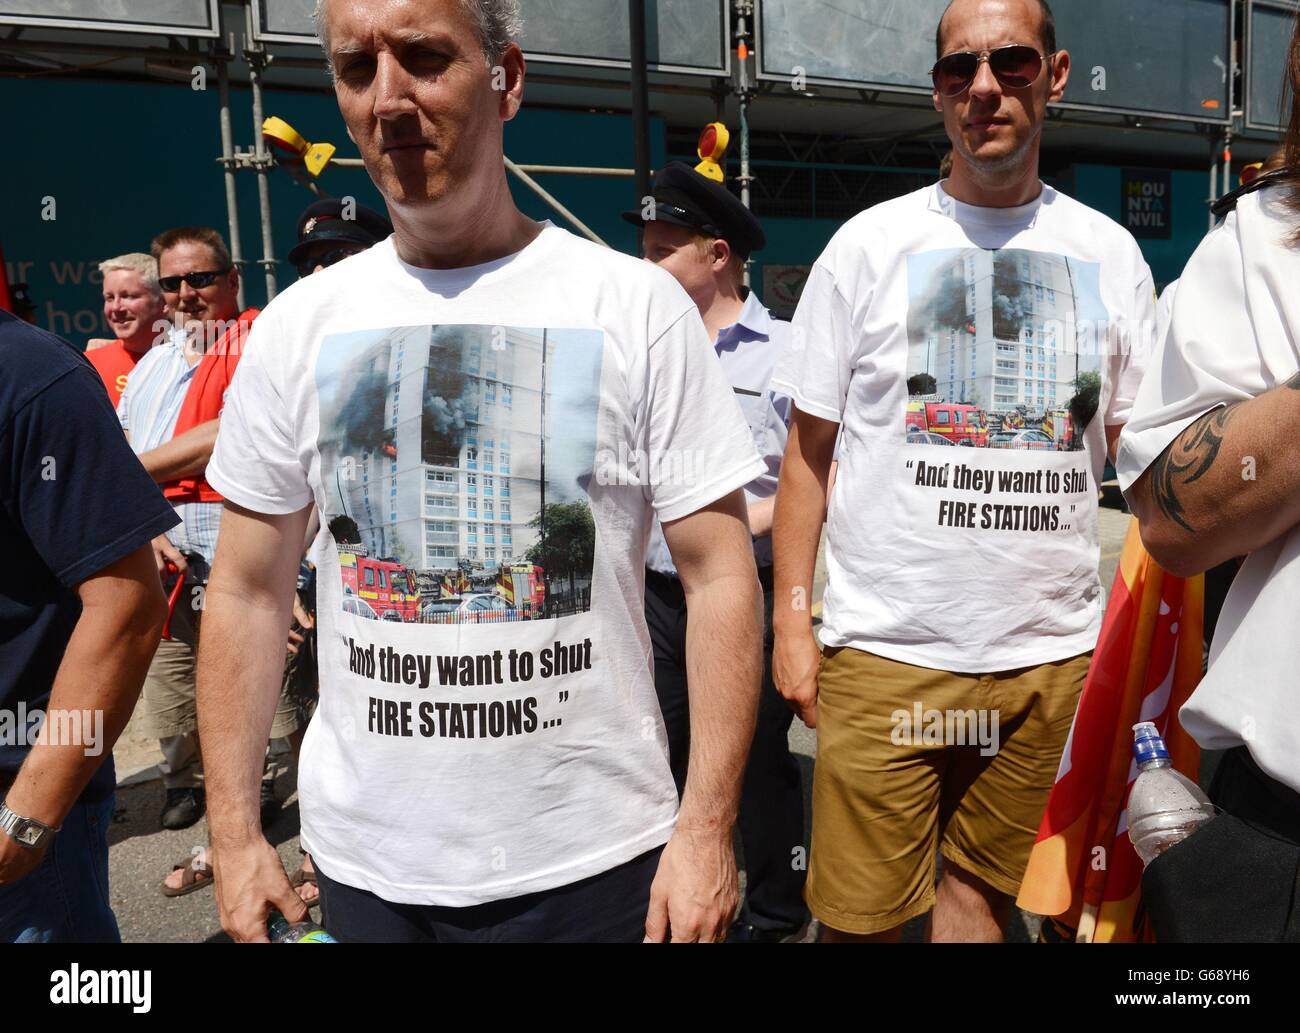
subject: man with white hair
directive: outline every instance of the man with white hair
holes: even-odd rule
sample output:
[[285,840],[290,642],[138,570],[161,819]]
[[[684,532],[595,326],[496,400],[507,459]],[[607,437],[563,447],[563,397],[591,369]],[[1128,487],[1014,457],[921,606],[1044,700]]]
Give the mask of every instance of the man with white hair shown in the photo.
[[168,328],[161,289],[159,285],[157,261],[147,253],[127,253],[100,263],[99,270],[103,278],[103,317],[117,338],[98,347],[92,342],[87,348],[87,357],[102,379],[112,402],[116,407],[129,375],[139,361]]
[[[392,217],[394,236],[297,283],[276,298],[254,327],[230,392],[207,477],[228,501],[205,607],[198,704],[222,925],[239,941],[265,941],[270,909],[294,921],[306,913],[257,821],[257,775],[279,685],[301,539],[314,502],[323,530],[315,537],[321,701],[305,738],[300,775],[302,839],[317,867],[325,926],[341,941],[716,941],[725,937],[739,897],[731,834],[757,708],[761,663],[761,600],[742,488],[765,469],[692,300],[667,272],[530,219],[515,207],[503,169],[503,127],[521,108],[524,78],[517,0],[326,0],[316,12],[341,114]],[[643,605],[645,547],[657,514],[690,607],[691,758],[680,809],[653,680]]]

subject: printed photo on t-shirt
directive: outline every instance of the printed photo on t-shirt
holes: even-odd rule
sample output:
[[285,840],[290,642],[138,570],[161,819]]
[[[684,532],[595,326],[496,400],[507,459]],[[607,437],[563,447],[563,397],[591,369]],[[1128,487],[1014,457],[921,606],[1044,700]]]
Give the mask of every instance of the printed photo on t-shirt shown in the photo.
[[425,325],[331,335],[323,341],[315,373],[320,401],[319,453],[326,504],[321,515],[338,551],[342,611],[369,620],[431,625],[504,623],[571,616],[589,610],[596,535],[588,493],[594,467],[603,337],[600,331],[472,325]]
[[1108,322],[1100,291],[1100,265],[1050,253],[1017,249],[989,250],[967,248],[932,251],[908,256],[908,398],[902,428],[907,444],[996,449],[1019,453],[1081,451],[1084,447],[1084,432],[1098,411],[1101,383],[1101,359]]

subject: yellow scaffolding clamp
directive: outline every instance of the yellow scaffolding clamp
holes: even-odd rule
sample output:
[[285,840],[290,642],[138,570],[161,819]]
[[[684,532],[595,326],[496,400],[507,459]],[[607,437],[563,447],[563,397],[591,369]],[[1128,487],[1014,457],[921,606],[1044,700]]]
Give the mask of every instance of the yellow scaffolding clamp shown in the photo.
[[263,139],[269,147],[290,161],[302,161],[309,173],[314,177],[318,177],[337,151],[334,145],[327,143],[311,144],[289,124],[279,117],[272,116],[265,119],[262,126]]

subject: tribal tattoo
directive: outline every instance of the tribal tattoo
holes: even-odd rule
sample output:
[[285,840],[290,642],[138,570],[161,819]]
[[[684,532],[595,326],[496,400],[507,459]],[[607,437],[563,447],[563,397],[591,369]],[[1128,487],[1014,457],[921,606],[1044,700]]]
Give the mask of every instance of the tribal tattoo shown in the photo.
[[[1228,423],[1235,414],[1235,403],[1219,408],[1206,415],[1186,429],[1180,435],[1152,465],[1152,494],[1163,513],[1189,532],[1196,532],[1186,518],[1184,505],[1179,496],[1179,489],[1196,481],[1209,471],[1218,458]],[[1288,385],[1300,391],[1300,373]]]

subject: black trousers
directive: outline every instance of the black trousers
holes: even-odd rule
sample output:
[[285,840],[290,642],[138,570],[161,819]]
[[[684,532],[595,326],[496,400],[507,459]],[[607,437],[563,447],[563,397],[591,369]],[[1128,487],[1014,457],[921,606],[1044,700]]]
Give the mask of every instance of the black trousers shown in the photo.
[[[746,875],[746,895],[740,919],[764,931],[801,928],[810,916],[802,897],[806,871],[803,794],[799,764],[787,746],[793,713],[775,688],[771,671],[773,602],[771,568],[759,570],[764,592],[764,667],[757,724],[744,779],[738,823]],[[667,732],[672,772],[680,795],[686,782],[690,742],[686,657],[687,616],[684,592],[679,580],[646,570],[645,612],[654,650],[656,688]]]
[[1215,773],[1208,794],[1221,813],[1151,862],[1142,878],[1143,899],[1159,942],[1300,942],[1300,795],[1263,773],[1244,746],[1225,752]]
[[663,847],[656,847],[632,860],[578,882],[548,890],[467,907],[400,904],[384,900],[373,893],[333,881],[316,861],[324,927],[341,942],[425,943],[562,942],[643,943],[651,886]]

